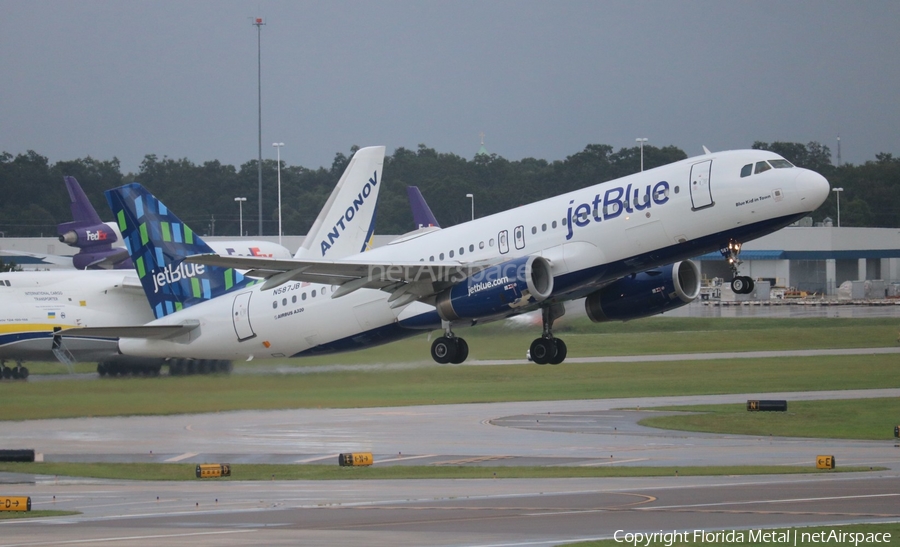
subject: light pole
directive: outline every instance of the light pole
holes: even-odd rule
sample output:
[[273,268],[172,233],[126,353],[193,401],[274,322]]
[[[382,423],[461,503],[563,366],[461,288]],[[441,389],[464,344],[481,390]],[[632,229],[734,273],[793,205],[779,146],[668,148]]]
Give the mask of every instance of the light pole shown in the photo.
[[261,123],[261,27],[265,24],[262,18],[258,17],[254,19],[253,25],[257,26],[258,32],[258,200],[259,204],[258,211],[258,235],[262,237],[263,228],[262,182]]
[[234,197],[234,201],[239,203],[239,228],[240,232],[238,236],[243,237],[242,216],[242,204],[248,199],[245,197]]
[[282,245],[282,218],[281,195],[280,159],[280,148],[284,146],[284,143],[273,143],[273,147],[275,147],[277,151],[277,170],[278,192],[278,231],[279,245]]
[[842,186],[837,188],[833,188],[832,191],[836,193],[837,197],[837,224],[839,228],[841,227],[840,214],[840,194],[843,190]]
[[471,202],[471,217],[473,221],[474,219],[474,195],[470,193],[465,195],[467,196],[466,197],[470,198]]
[[640,163],[641,169],[640,167],[641,173],[644,169],[643,160],[643,144],[648,141],[648,138],[636,138],[636,143],[637,141],[640,145]]

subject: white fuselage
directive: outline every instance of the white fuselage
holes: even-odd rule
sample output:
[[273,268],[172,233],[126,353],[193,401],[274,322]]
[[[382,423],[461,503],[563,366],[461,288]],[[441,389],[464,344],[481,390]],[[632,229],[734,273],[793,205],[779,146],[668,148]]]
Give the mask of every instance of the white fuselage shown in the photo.
[[[722,248],[731,238],[743,242],[776,230],[816,209],[830,193],[826,179],[809,170],[788,166],[741,177],[743,167],[767,160],[783,160],[771,152],[745,150],[704,155],[622,178],[381,247],[346,260],[366,264],[419,261],[456,264],[480,261],[500,262],[527,255],[541,255],[550,262],[555,283],[552,298],[558,301],[580,297],[619,277]],[[417,316],[429,318],[418,323],[440,327],[433,306],[416,302],[392,311],[386,292],[362,289],[332,300],[334,287],[293,282],[265,291],[259,285],[203,303],[158,320],[154,324],[176,324],[186,321],[199,321],[200,327],[181,340],[121,339],[120,351],[127,355],[219,359],[290,356],[321,350],[351,349],[393,340],[408,334],[402,324]]]
[[[140,326],[155,319],[135,270],[56,270],[0,273],[0,359],[14,359],[26,361],[52,361],[56,359],[52,351],[53,328]],[[290,258],[290,251],[279,245],[263,241],[221,240],[210,244],[215,251],[226,256],[254,256],[280,258]],[[63,340],[65,348],[79,361],[100,360],[118,353],[116,339],[93,337],[67,337]]]
[[[58,270],[34,272],[9,272],[0,274],[0,358],[26,360],[55,360],[51,348],[53,328],[97,327],[141,325],[153,320],[153,314],[134,271],[108,270]],[[93,360],[116,354],[116,339],[73,337],[65,340],[66,347],[78,360]]]

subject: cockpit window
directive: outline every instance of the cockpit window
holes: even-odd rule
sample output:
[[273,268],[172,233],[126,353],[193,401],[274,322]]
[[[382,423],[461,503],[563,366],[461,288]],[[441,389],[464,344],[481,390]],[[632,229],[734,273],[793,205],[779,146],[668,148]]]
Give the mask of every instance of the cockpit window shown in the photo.
[[755,164],[755,174],[759,174],[768,170],[772,168],[771,167],[766,161],[760,161]]
[[777,169],[790,168],[794,167],[789,161],[782,159],[777,159],[773,160],[768,160],[771,166]]
[[742,179],[743,178],[751,175],[752,173],[753,164],[748,164],[742,167],[740,175]]

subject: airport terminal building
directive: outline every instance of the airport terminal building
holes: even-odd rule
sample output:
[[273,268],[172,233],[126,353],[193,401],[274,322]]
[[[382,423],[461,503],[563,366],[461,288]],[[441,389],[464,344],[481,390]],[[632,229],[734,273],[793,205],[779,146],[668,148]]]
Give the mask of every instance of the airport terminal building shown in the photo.
[[[791,226],[743,245],[741,255],[741,273],[757,280],[769,280],[772,287],[789,287],[810,293],[834,296],[843,282],[850,281],[883,280],[886,285],[900,282],[900,229],[888,228],[835,228],[827,221],[824,226]],[[696,258],[705,279],[719,278],[731,280],[731,271],[719,253],[710,253]]]

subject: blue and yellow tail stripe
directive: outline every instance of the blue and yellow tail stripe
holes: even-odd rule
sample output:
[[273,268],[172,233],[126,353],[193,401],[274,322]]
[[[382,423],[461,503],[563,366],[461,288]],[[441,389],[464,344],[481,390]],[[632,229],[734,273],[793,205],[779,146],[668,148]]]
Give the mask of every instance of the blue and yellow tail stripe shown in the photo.
[[372,216],[370,224],[368,228],[366,237],[360,252],[365,252],[371,250],[374,246],[374,235],[375,223],[377,215],[377,201],[374,207]]

